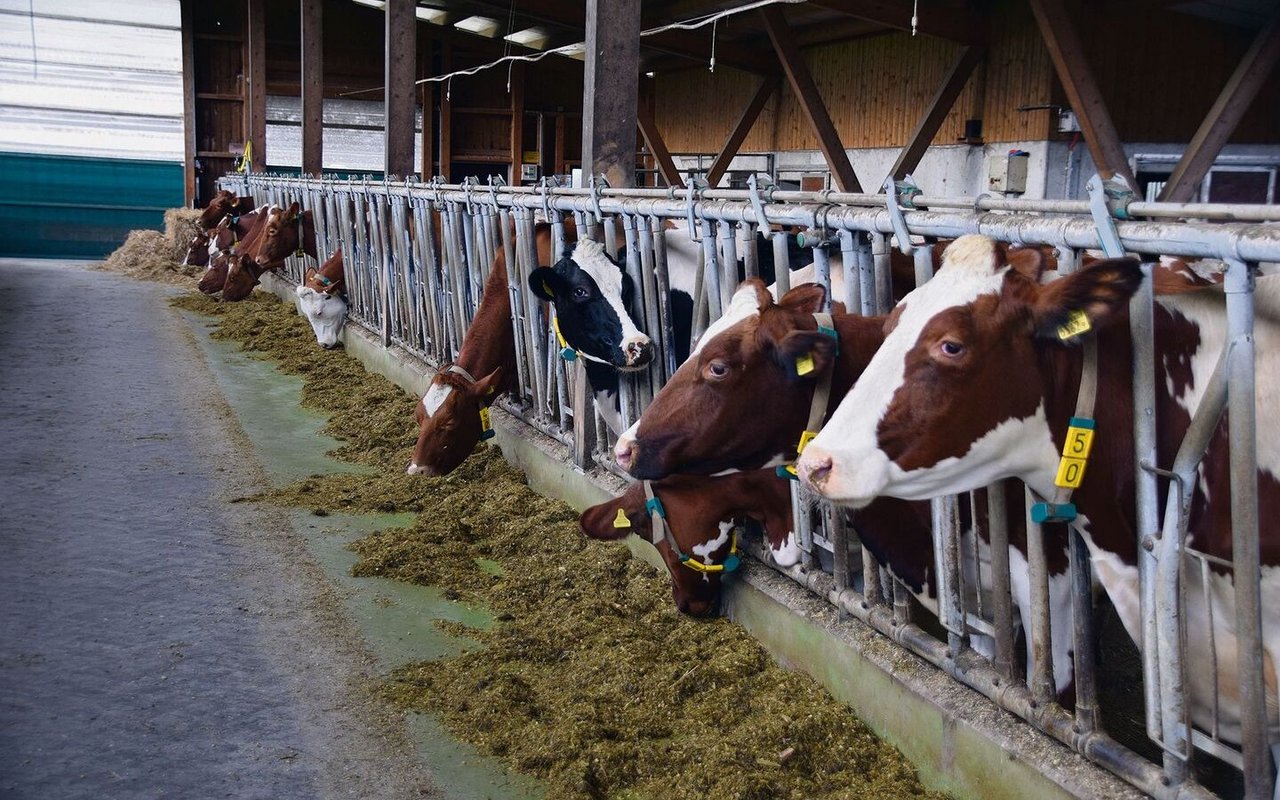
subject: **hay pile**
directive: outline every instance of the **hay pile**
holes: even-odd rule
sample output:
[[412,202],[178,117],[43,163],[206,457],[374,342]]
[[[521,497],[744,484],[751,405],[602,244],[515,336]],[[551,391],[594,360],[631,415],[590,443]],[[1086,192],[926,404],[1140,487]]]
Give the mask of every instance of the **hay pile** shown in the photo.
[[319,475],[249,498],[307,508],[319,516],[338,511],[418,512],[412,527],[380,531],[351,545],[362,558],[353,572],[442,587],[446,596],[487,606],[497,621],[484,631],[441,622],[441,627],[481,644],[454,658],[401,666],[387,678],[381,693],[397,706],[435,714],[453,735],[546,782],[548,798],[780,798],[927,797],[911,765],[808,677],[784,670],[743,629],[722,619],[697,622],[674,611],[667,577],[628,555],[624,547],[582,538],[571,508],[533,493],[493,447],[481,446],[453,475],[431,479],[403,474],[414,437],[411,398],[343,353],[317,349],[307,323],[273,298],[258,292],[245,303],[219,304],[196,294],[177,303],[220,316],[219,337],[234,339],[306,379],[303,403],[332,414],[326,432],[345,440],[340,456],[380,468],[377,475]]
[[97,268],[129,275],[135,278],[173,284],[186,284],[203,271],[204,267],[184,267],[180,266],[191,239],[197,231],[196,222],[200,214],[199,209],[173,208],[164,212],[164,233],[148,229],[131,231],[124,243]]

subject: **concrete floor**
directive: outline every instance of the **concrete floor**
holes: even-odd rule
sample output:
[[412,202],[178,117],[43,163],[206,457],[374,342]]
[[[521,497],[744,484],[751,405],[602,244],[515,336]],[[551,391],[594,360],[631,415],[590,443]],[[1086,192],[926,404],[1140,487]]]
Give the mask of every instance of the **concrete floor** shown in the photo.
[[369,701],[365,689],[380,670],[282,512],[227,502],[266,480],[198,351],[190,330],[163,301],[172,290],[60,262],[0,262],[0,541],[0,798],[212,798],[423,797],[438,793],[416,757],[402,718]]

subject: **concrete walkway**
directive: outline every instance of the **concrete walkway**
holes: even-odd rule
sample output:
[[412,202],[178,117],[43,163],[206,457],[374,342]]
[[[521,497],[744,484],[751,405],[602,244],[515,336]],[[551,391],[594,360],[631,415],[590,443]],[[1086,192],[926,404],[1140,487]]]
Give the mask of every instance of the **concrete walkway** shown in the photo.
[[0,261],[0,615],[0,798],[223,798],[418,797],[433,794],[429,778],[418,764],[399,717],[368,701],[363,688],[378,669],[341,614],[340,604],[281,514],[225,500],[248,492],[264,478],[184,325],[164,301],[172,290],[66,264]]

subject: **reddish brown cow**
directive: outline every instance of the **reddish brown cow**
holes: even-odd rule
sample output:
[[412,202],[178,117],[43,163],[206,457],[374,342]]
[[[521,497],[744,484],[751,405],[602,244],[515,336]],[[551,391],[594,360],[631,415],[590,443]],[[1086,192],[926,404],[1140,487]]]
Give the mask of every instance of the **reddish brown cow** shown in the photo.
[[[473,451],[484,430],[480,410],[487,409],[497,395],[514,389],[518,376],[515,361],[515,349],[505,251],[500,248],[493,263],[478,309],[454,363],[438,371],[422,400],[414,409],[419,435],[407,470],[408,474],[441,475],[450,473]],[[545,264],[551,253],[551,225],[542,222],[534,228],[538,254]],[[566,237],[571,242],[576,235],[570,219],[565,221]]]
[[769,470],[755,470],[716,477],[673,476],[651,485],[665,515],[665,524],[678,549],[674,549],[663,531],[655,531],[648,511],[643,482],[634,482],[622,496],[587,509],[580,517],[580,528],[587,537],[603,540],[618,540],[633,532],[654,544],[666,564],[671,577],[673,598],[679,611],[697,617],[707,617],[717,612],[723,574],[736,566],[735,539],[731,531],[735,518],[748,517],[762,523],[772,551],[784,555],[780,562],[796,563],[798,552],[794,546],[789,487]]
[[345,283],[342,251],[338,248],[318,271],[313,268],[307,268],[302,284],[296,288],[299,310],[309,320],[318,342],[325,350],[339,346],[339,334],[345,322],[348,307],[344,297]]
[[318,261],[315,230],[312,211],[301,211],[299,203],[294,202],[286,209],[273,208],[268,217],[265,229],[254,258],[265,270],[273,270],[283,266],[286,257],[300,251]]
[[248,196],[239,197],[233,192],[226,190],[220,190],[201,213],[197,221],[198,229],[207,230],[213,227],[225,216],[229,214],[246,214],[254,209],[253,198]]
[[210,263],[198,282],[198,289],[205,294],[215,294],[224,289],[230,269],[231,260],[229,256],[233,253],[251,253],[259,236],[266,218],[268,208],[264,207],[246,214],[225,216],[211,236],[209,244]]

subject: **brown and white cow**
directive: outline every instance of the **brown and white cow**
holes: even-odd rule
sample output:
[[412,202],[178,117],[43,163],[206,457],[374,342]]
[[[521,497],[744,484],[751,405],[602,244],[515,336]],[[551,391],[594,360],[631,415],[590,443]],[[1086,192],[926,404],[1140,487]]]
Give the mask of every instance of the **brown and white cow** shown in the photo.
[[[439,370],[415,411],[419,432],[407,473],[433,476],[444,475],[457,468],[474,449],[482,434],[481,409],[487,409],[497,395],[514,389],[518,378],[505,250],[499,247],[483,291],[482,299],[454,363]],[[551,224],[540,223],[534,227],[539,259],[549,259],[552,247]],[[565,236],[571,240],[576,234],[572,218],[565,221]]]
[[299,203],[294,201],[286,209],[272,208],[266,220],[266,225],[254,257],[264,270],[274,270],[283,266],[285,258],[297,252],[302,252],[318,261],[316,237],[312,211],[302,211]]
[[[1083,362],[1082,347],[1059,339],[1059,327],[1070,317],[1083,313],[1098,340],[1096,436],[1083,481],[1072,497],[1097,577],[1134,642],[1142,642],[1134,512],[1133,411],[1128,300],[1143,279],[1138,263],[1133,259],[1102,260],[1042,286],[1036,260],[1007,257],[989,238],[966,235],[952,244],[936,277],[910,294],[894,311],[884,344],[798,464],[802,478],[816,491],[841,504],[860,506],[884,496],[918,499],[973,489],[1000,478],[1017,477],[1043,496],[1051,497],[1069,420],[1074,415]],[[1277,664],[1280,648],[1280,437],[1266,422],[1280,413],[1280,278],[1261,277],[1256,287],[1257,449],[1266,702],[1274,742],[1277,737]],[[1169,466],[1202,397],[1226,338],[1224,294],[1218,288],[1158,297],[1155,310],[1158,464]],[[1217,698],[1224,738],[1240,740],[1233,574],[1211,565],[1206,586],[1197,567],[1184,570],[1187,630],[1213,633],[1212,641],[1188,648],[1186,668],[1193,720],[1205,725]],[[1220,423],[1197,475],[1189,516],[1189,536],[1197,550],[1219,559],[1231,559],[1230,498],[1226,425]]]
[[212,228],[225,216],[229,214],[246,214],[254,209],[253,198],[249,196],[238,196],[233,192],[226,190],[219,190],[203,210],[196,223],[199,230],[207,230]]
[[196,287],[203,293],[214,294],[224,290],[231,264],[230,256],[234,253],[251,253],[263,229],[269,208],[265,206],[245,214],[225,216],[211,233],[208,245],[209,262]]
[[[580,530],[588,537],[601,540],[618,540],[633,532],[654,544],[666,564],[671,577],[673,598],[679,611],[697,617],[707,617],[717,612],[725,567],[731,572],[730,552],[736,548],[732,532],[735,518],[750,517],[763,525],[771,551],[778,562],[786,567],[797,562],[800,553],[794,541],[789,487],[769,470],[755,470],[716,477],[674,476],[653,483],[652,490],[664,509],[665,523],[680,552],[675,551],[662,532],[655,532],[647,508],[643,481],[632,484],[622,496],[586,509],[580,517]],[[697,569],[697,564],[713,569]]]
[[307,268],[303,281],[295,290],[300,311],[308,320],[321,347],[331,349],[339,345],[339,335],[345,322],[348,308],[345,298],[344,262],[341,249],[337,249],[318,270]]

